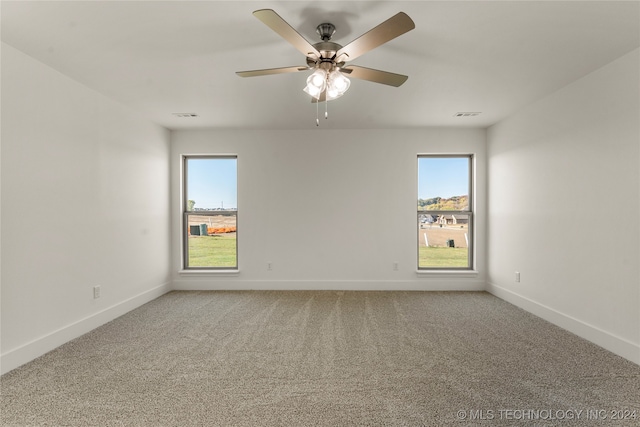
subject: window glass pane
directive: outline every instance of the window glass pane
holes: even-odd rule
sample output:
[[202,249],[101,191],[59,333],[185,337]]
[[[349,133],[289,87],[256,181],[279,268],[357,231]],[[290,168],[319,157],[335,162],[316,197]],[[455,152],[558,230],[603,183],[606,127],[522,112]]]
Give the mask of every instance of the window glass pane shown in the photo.
[[452,210],[464,211],[469,209],[469,181],[470,157],[418,157],[418,210],[429,210],[433,211]]
[[203,157],[191,157],[185,159],[185,171],[184,228],[186,244],[185,249],[185,268],[237,268],[237,159],[226,157],[211,158]]
[[186,191],[187,211],[237,209],[237,159],[233,158],[188,158],[186,168],[187,175],[186,180],[187,184]]
[[470,236],[469,229],[470,216],[466,214],[442,214],[436,215],[418,214],[418,228],[419,234],[418,238],[419,244],[419,268],[464,268],[469,267],[469,240]]
[[188,267],[206,267],[233,268],[237,266],[237,258],[236,221],[237,215],[218,215],[214,216],[192,215],[187,215]]

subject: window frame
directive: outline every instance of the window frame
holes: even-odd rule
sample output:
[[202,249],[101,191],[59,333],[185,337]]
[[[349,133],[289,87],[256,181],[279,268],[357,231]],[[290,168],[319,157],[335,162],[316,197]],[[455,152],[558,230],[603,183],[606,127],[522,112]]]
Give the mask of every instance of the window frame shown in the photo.
[[[239,218],[238,214],[239,210],[237,205],[235,210],[189,211],[188,206],[189,195],[188,194],[188,161],[191,159],[232,159],[236,161],[236,199],[238,192],[237,186],[238,182],[238,156],[235,154],[208,154],[204,155],[182,155],[182,185],[181,208],[182,218],[181,222],[182,252],[182,270],[186,272],[202,271],[215,272],[236,272],[239,268],[239,256],[238,227]],[[189,215],[193,215],[196,211],[198,216],[236,216],[236,243],[235,266],[224,267],[220,266],[189,266],[189,235],[188,231],[189,227]]]
[[[416,219],[416,257],[417,272],[422,273],[431,271],[435,272],[452,271],[459,272],[474,271],[475,249],[475,223],[474,170],[475,155],[472,153],[458,154],[418,154],[416,161],[416,193],[419,192],[419,163],[421,158],[468,158],[468,203],[467,210],[422,210],[418,209],[417,202],[419,199],[419,194],[417,194],[416,201],[417,214]],[[463,267],[448,266],[446,267],[420,267],[420,216],[427,213],[434,216],[447,215],[466,215],[468,218],[468,243],[467,266]]]

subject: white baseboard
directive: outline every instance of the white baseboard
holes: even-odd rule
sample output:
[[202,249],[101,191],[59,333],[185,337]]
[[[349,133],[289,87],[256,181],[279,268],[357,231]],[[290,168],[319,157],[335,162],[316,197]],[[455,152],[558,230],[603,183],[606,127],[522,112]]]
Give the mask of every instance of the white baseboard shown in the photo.
[[123,301],[37,339],[0,355],[0,373],[3,374],[12,370],[92,330],[146,303],[155,299],[172,290],[171,283],[166,283]]
[[485,282],[480,280],[448,279],[426,280],[338,280],[228,280],[221,278],[179,278],[173,281],[173,290],[340,290],[347,291],[351,290],[358,291],[485,291]]
[[640,365],[640,345],[602,330],[594,326],[560,312],[530,299],[517,294],[507,289],[491,283],[487,283],[486,290],[493,295],[525,310],[539,317],[624,358]]

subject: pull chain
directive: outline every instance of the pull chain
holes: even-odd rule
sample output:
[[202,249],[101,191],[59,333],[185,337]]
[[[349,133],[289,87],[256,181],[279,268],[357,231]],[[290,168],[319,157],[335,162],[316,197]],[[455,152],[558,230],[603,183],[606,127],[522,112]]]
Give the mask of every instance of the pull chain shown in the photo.
[[[316,126],[319,126],[319,105],[320,101],[318,97],[316,104]],[[328,119],[328,100],[325,99],[324,103],[325,105],[325,115],[324,113],[325,119]]]

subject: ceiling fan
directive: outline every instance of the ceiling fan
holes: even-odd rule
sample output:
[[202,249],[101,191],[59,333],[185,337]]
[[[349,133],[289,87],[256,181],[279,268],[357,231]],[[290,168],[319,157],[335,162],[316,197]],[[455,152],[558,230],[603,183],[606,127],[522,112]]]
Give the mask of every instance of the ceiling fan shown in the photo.
[[338,98],[349,88],[350,82],[346,76],[397,87],[401,85],[407,80],[409,76],[353,65],[346,65],[346,63],[383,44],[415,28],[415,24],[409,16],[403,12],[398,13],[344,46],[330,41],[335,31],[335,26],[330,23],[321,23],[316,30],[322,41],[312,45],[272,9],[262,9],[252,12],[256,17],[291,44],[306,57],[306,66],[295,66],[247,71],[242,71],[235,73],[242,77],[249,77],[314,70],[307,80],[307,85],[303,90],[312,97],[312,102],[323,102]]

